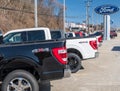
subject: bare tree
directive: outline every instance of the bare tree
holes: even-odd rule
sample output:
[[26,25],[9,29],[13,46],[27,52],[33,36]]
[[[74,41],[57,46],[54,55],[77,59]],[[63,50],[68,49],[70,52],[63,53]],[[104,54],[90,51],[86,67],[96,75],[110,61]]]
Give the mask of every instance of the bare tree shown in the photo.
[[[23,28],[34,27],[34,0],[0,0],[0,23],[1,21],[0,26],[0,28],[5,32],[9,30],[19,28]],[[48,27],[53,29],[57,29],[57,28],[61,29],[63,25],[63,18],[62,20],[63,12],[63,6],[56,0],[38,0],[38,17],[39,27],[42,26]]]

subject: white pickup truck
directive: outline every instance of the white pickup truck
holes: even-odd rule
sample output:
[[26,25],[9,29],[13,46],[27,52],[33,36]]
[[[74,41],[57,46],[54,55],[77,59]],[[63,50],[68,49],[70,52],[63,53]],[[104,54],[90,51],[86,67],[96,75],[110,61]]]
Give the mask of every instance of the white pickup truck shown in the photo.
[[[72,39],[72,37],[66,38],[66,44],[68,55],[68,64],[70,65],[71,71],[72,73],[76,72],[82,67],[81,60],[84,60],[97,57],[98,55],[98,50],[97,41],[95,37],[85,38],[75,38],[74,35]],[[64,34],[64,32],[62,31],[51,31],[52,39],[58,39],[62,36],[59,36]]]

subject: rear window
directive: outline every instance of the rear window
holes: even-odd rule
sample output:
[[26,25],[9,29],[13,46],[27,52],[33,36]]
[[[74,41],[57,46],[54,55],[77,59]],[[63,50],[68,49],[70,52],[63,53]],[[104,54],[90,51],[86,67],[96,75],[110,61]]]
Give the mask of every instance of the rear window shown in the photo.
[[67,33],[65,34],[66,38],[72,38],[73,36],[73,34],[71,33]]
[[40,31],[38,30],[36,31],[29,31],[28,34],[28,41],[38,41],[45,40],[45,35],[44,30],[42,31],[41,29]]
[[98,36],[103,34],[100,32],[96,32],[95,35]]
[[79,33],[75,33],[75,35],[78,39],[80,36],[80,34]]
[[62,35],[60,31],[51,31],[51,38],[54,39],[61,39],[62,37]]

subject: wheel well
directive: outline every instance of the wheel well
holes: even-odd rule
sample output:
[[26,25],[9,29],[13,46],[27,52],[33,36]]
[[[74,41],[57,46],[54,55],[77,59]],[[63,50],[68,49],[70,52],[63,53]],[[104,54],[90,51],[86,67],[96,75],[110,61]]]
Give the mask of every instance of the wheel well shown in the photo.
[[82,55],[78,50],[74,49],[70,48],[72,49],[68,49],[67,52],[70,53],[74,53],[78,55],[81,59],[83,59]]
[[2,79],[0,80],[3,80],[6,76],[7,75],[11,72],[15,70],[24,70],[30,72],[34,77],[35,75],[35,77],[38,81],[39,79],[40,78],[38,73],[34,66],[27,64],[28,63],[19,62],[13,63],[15,62],[11,62],[6,65],[4,67],[1,73],[2,75]]

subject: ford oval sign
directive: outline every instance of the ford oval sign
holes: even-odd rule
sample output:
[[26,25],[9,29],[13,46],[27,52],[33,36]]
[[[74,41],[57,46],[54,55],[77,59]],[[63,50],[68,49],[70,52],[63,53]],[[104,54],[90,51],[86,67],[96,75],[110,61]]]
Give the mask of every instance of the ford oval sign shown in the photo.
[[95,12],[99,14],[106,15],[112,14],[118,12],[119,10],[119,8],[115,6],[111,5],[103,5],[101,6],[100,6],[96,8],[95,7]]

